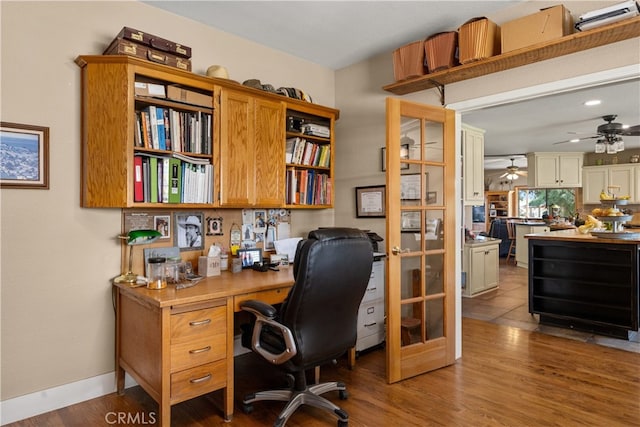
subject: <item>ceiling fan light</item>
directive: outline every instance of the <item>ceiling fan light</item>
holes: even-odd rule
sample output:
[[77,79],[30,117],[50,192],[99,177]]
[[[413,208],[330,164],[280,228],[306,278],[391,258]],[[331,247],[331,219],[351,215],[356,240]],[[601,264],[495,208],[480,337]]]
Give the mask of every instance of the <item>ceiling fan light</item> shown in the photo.
[[597,141],[595,145],[595,153],[601,154],[606,152],[607,149],[606,146],[603,141]]
[[506,178],[509,180],[516,180],[518,179],[518,175],[515,173],[510,173],[506,175]]
[[617,153],[618,152],[624,151],[624,142],[622,138],[621,138],[617,141],[616,146]]
[[606,153],[609,154],[613,154],[617,153],[617,143],[614,142],[612,143],[607,144]]

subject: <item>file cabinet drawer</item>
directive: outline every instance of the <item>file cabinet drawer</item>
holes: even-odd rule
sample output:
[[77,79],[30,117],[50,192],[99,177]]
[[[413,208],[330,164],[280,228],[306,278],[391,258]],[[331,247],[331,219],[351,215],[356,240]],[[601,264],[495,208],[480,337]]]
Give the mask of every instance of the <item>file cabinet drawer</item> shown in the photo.
[[384,285],[385,279],[384,260],[373,262],[372,269],[369,282],[362,301],[363,303],[379,299],[384,299],[385,293]]
[[384,304],[381,300],[370,304],[362,304],[358,313],[358,330],[357,334],[358,338],[364,337],[384,330]]
[[171,374],[171,405],[221,388],[226,387],[226,360],[222,360],[214,362]]

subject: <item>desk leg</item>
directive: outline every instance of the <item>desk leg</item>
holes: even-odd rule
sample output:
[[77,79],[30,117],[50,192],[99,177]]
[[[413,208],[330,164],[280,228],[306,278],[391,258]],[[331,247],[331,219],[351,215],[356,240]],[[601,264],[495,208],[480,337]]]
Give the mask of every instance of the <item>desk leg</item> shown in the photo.
[[348,349],[348,366],[351,370],[352,369],[355,367],[356,361],[356,351],[355,347]]
[[121,334],[121,322],[120,301],[121,295],[119,290],[120,289],[113,285],[112,291],[115,295],[116,325],[115,361],[115,364],[117,395],[124,395],[125,385],[125,372],[120,363],[120,358],[121,348],[120,344]]

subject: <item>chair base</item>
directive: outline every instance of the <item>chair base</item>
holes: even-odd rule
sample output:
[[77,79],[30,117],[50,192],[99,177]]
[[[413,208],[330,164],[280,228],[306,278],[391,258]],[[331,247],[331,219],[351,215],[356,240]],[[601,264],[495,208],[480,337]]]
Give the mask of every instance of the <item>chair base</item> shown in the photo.
[[274,423],[274,427],[279,427],[283,426],[298,407],[304,404],[327,410],[337,417],[337,425],[340,427],[348,425],[348,414],[339,407],[320,395],[330,391],[338,391],[340,399],[345,400],[348,396],[345,384],[341,382],[327,382],[306,387],[303,391],[297,391],[292,388],[290,389],[273,390],[263,391],[246,395],[242,402],[244,413],[250,413],[253,409],[253,403],[257,401],[269,400],[270,401],[283,401],[288,402]]

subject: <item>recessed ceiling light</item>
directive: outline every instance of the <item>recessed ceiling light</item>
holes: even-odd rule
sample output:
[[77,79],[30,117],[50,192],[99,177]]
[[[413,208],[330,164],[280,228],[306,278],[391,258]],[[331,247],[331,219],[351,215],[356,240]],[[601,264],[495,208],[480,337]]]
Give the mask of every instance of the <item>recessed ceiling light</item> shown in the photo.
[[581,142],[580,141],[580,139],[572,139],[568,142],[573,143]]
[[599,105],[601,104],[601,100],[589,100],[584,103],[585,106],[592,106]]

